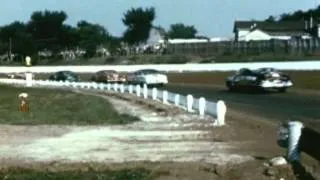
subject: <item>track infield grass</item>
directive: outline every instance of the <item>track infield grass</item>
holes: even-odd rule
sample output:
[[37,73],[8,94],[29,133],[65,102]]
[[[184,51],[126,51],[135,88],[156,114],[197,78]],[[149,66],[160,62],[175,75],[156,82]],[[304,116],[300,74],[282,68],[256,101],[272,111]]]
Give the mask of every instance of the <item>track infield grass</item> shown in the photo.
[[[0,97],[0,124],[31,125],[58,124],[56,125],[96,125],[119,124],[125,124],[139,120],[138,118],[127,115],[122,115],[118,114],[110,103],[105,99],[95,96],[84,95],[64,90],[16,87],[5,85],[0,85],[1,90]],[[28,100],[30,112],[19,112],[19,103],[18,94],[24,92],[29,94]]]

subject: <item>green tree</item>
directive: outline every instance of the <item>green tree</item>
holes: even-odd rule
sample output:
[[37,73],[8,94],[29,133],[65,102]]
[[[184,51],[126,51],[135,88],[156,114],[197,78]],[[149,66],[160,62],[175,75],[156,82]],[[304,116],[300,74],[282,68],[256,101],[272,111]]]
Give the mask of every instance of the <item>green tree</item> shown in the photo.
[[109,35],[107,38],[105,45],[111,54],[113,54],[117,53],[119,48],[121,48],[121,38],[119,37]]
[[269,22],[276,22],[276,20],[274,16],[270,16],[264,21]]
[[27,28],[25,24],[21,22],[16,21],[8,25],[1,27],[0,34],[0,41],[2,42],[3,46],[2,53],[3,51],[8,52],[9,50],[9,45],[11,48],[12,53],[23,55],[23,56],[30,55],[34,54],[36,51],[33,40],[31,34],[28,33]]
[[[286,12],[281,14],[279,20],[277,21],[281,22],[288,21],[293,21],[308,20],[312,15],[315,18],[320,17],[320,6],[318,6],[318,7],[314,9],[310,9],[306,11],[298,10],[292,13],[290,13]],[[274,19],[269,19],[274,16],[270,16],[264,21],[269,21]]]
[[122,21],[127,28],[123,35],[123,40],[129,44],[132,45],[141,43],[146,41],[149,37],[149,33],[152,27],[152,23],[155,18],[155,10],[153,7],[144,9],[140,7],[141,8],[133,8],[129,10],[125,13],[123,18]]
[[104,27],[98,24],[93,24],[83,20],[81,21],[79,21],[77,25],[77,30],[79,38],[79,46],[84,49],[85,49],[87,53],[85,54],[89,57],[91,57],[95,55],[96,50],[99,45],[104,45],[110,35],[109,34]]
[[71,49],[72,49],[78,46],[79,45],[80,37],[79,32],[78,34],[77,28],[75,28],[69,25],[63,25],[62,28],[61,32],[58,39],[60,39],[60,43],[62,48]]
[[67,14],[63,11],[50,11],[46,10],[44,11],[37,11],[32,13],[31,18],[28,24],[28,28],[34,39],[39,50],[47,49],[55,51],[58,51],[65,44],[62,44],[63,40],[60,38],[64,38],[64,36],[61,36],[63,29],[63,24],[66,20],[67,18]]
[[169,30],[168,33],[169,38],[173,39],[177,39],[179,38],[184,39],[188,39],[195,38],[197,33],[197,31],[195,27],[193,26],[188,26],[181,23],[176,23],[171,25]]

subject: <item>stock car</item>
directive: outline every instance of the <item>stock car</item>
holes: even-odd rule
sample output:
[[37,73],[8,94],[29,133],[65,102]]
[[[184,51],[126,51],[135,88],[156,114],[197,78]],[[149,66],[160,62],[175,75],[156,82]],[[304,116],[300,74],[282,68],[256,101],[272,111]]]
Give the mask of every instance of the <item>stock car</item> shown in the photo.
[[139,85],[145,84],[149,86],[162,86],[168,83],[168,79],[167,75],[159,71],[152,69],[144,69],[133,72],[127,75],[127,83],[136,84],[141,84]]
[[70,71],[59,71],[55,73],[51,75],[50,74],[49,80],[56,81],[63,81],[76,82],[80,80],[79,76],[74,72]]
[[103,70],[96,72],[91,78],[92,81],[98,82],[109,83],[107,82],[114,83],[124,83],[126,80],[126,76],[123,74],[121,74],[114,70]]
[[278,91],[279,92],[284,92],[294,84],[289,76],[290,75],[285,74],[282,72],[274,68],[260,68],[255,70],[251,70],[247,68],[242,68],[239,70],[233,75],[226,78],[226,85],[230,92],[239,89],[253,89],[266,91],[267,90],[271,90],[273,89]]

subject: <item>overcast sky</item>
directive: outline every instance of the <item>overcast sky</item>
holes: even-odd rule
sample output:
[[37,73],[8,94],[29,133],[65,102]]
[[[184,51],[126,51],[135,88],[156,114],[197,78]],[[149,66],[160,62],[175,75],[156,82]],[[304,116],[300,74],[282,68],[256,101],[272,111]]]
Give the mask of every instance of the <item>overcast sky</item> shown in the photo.
[[1,0],[6,2],[1,4],[0,9],[1,14],[0,19],[0,25],[7,24],[17,20],[26,22],[30,17],[31,13],[37,10],[64,10],[69,16],[66,23],[73,25],[78,21],[82,19],[92,22],[104,25],[108,31],[114,35],[120,36],[125,29],[121,20],[124,12],[131,7],[148,7],[152,6],[156,8],[156,12],[157,16],[154,25],[160,25],[167,29],[169,28],[170,24],[181,22],[188,25],[193,25],[199,30],[199,35],[203,35],[211,37],[220,36],[232,36],[232,27],[235,20],[265,19],[270,15],[278,15],[284,12],[292,12],[299,9],[305,10],[314,7],[320,0]]

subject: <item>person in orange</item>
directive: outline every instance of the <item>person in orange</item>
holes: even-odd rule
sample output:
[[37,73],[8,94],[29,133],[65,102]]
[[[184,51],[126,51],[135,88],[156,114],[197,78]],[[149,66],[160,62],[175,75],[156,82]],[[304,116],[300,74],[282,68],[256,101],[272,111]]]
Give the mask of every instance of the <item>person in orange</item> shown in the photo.
[[19,109],[20,112],[28,112],[29,110],[29,105],[27,100],[28,94],[26,93],[20,93],[19,96],[20,100]]

